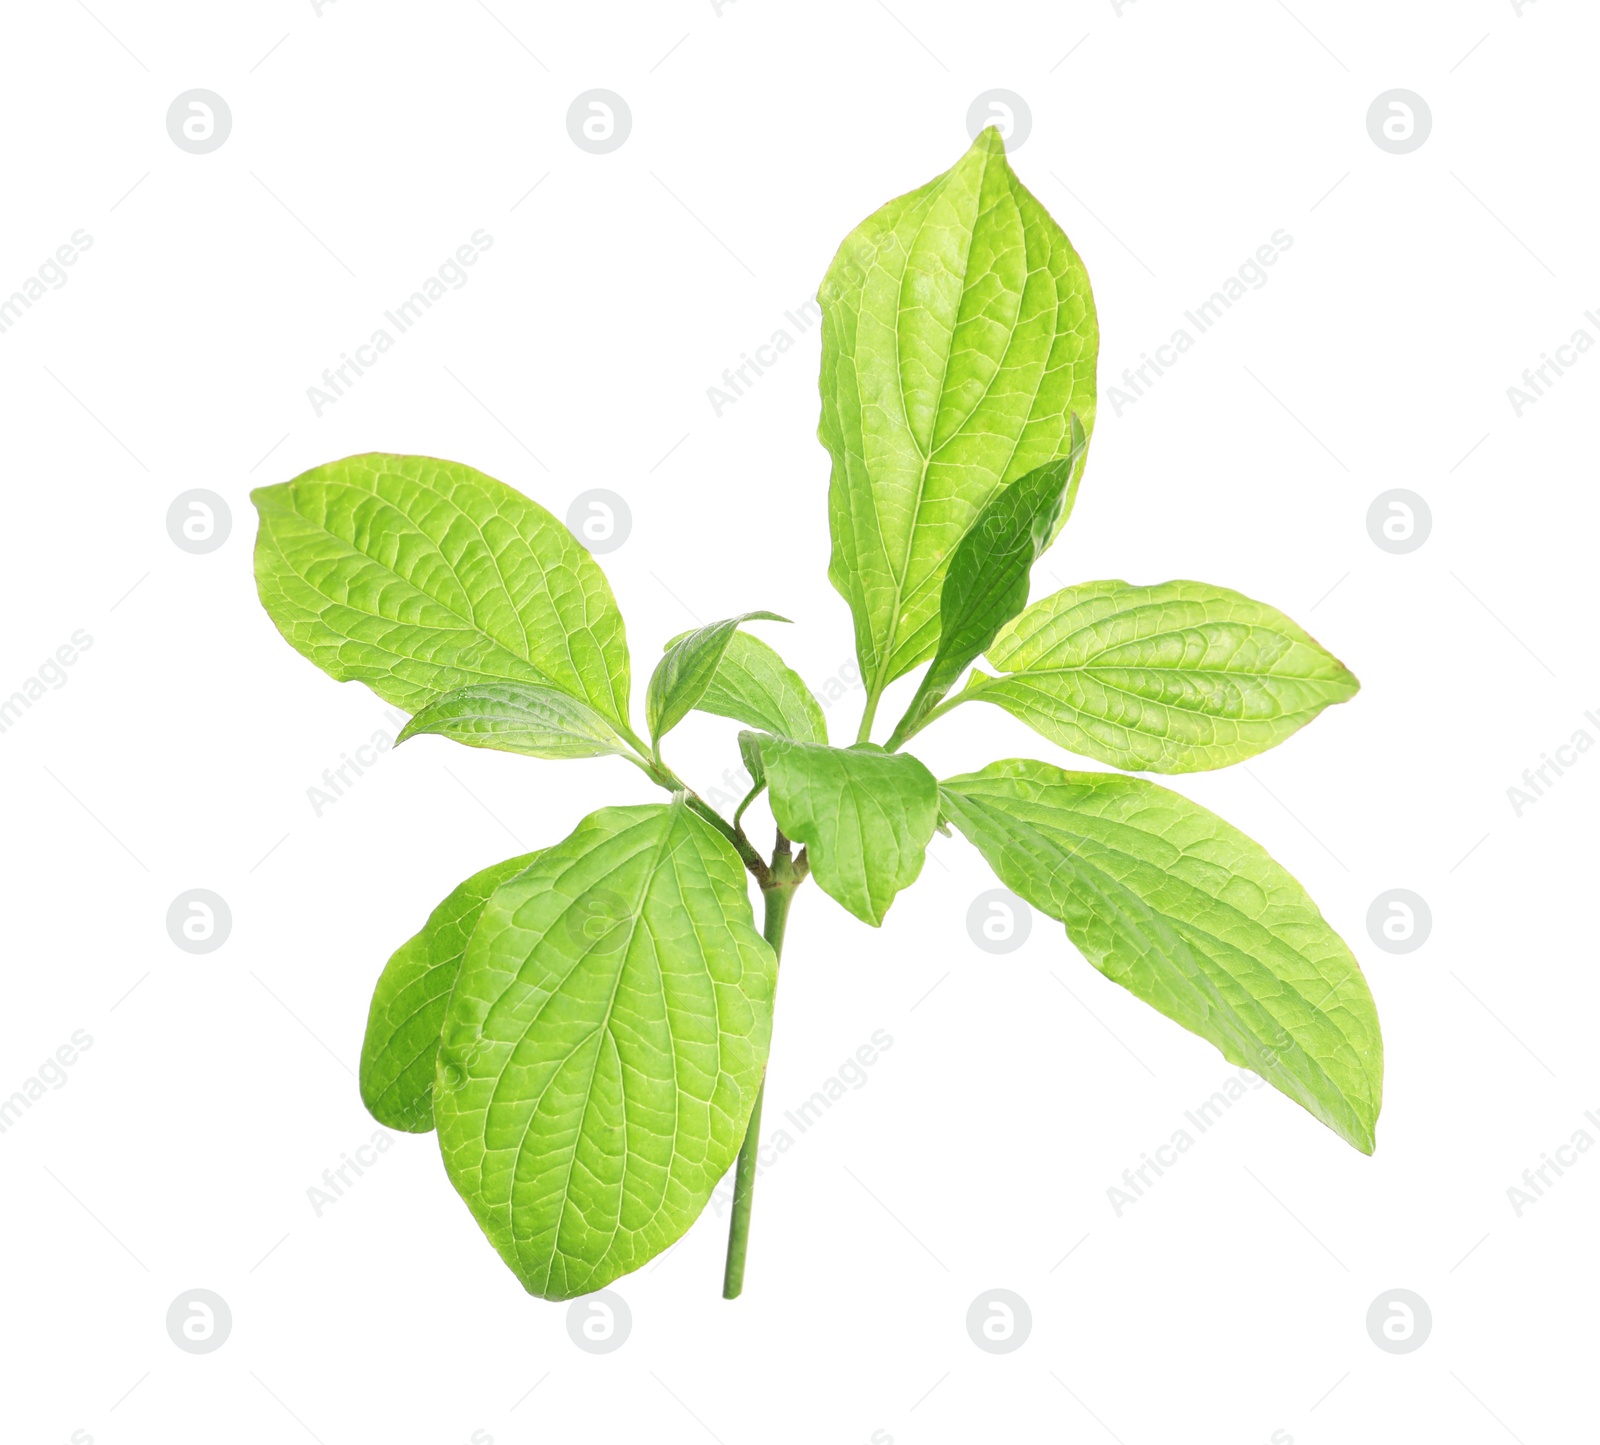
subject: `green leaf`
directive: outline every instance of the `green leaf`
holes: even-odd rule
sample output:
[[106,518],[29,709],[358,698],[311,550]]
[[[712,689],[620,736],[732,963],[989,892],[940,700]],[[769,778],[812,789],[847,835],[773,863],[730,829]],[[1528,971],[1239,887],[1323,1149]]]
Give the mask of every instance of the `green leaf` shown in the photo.
[[761,1083],[769,1044],[776,959],[753,925],[743,867],[729,843],[680,798],[669,804],[601,809],[495,893],[472,938],[443,1022],[434,1107],[446,1171],[492,1243],[530,1292],[553,1300],[598,1290],[670,1246],[688,1229],[737,1155]]
[[1113,774],[1068,772],[1042,762],[1011,760],[941,783],[942,810],[981,852],[1008,888],[1064,925],[1071,940],[1099,971],[1218,1048],[1231,1063],[1253,1070],[1365,1153],[1371,1153],[1381,1100],[1382,1046],[1375,1006],[1353,956],[1298,883],[1255,842],[1189,799],[1144,780]]
[[414,716],[400,733],[397,744],[419,734],[436,734],[469,746],[512,752],[545,759],[586,758],[611,754],[633,758],[633,751],[602,716],[587,705],[555,689],[526,682],[479,683],[443,695]]
[[392,955],[381,975],[373,995],[360,1061],[360,1089],[363,1102],[380,1124],[399,1130],[426,1134],[434,1127],[432,1100],[438,1050],[447,1002],[470,938],[486,904],[500,884],[522,871],[539,855],[532,853],[500,862],[469,877],[433,910],[423,928]]
[[[803,681],[768,644],[747,633],[734,631],[728,639],[726,649],[708,686],[695,705],[698,710],[733,719],[766,732],[803,741],[827,743],[826,723],[821,705]],[[693,635],[686,633],[668,643],[669,648]]]
[[887,753],[870,743],[843,749],[763,736],[758,738],[774,818],[786,837],[805,843],[811,871],[822,889],[857,917],[877,927],[897,893],[917,879],[938,816],[938,784],[924,766],[911,755]]
[[647,695],[647,716],[652,743],[656,743],[696,706],[711,685],[732,638],[741,624],[753,620],[789,621],[771,612],[754,611],[698,628],[670,644],[650,679]]
[[823,311],[820,439],[832,455],[830,579],[851,606],[864,683],[874,701],[886,684],[933,655],[938,641],[940,593],[949,556],[997,489],[1071,452],[1070,413],[1093,433],[1098,329],[1087,273],[1065,234],[1010,169],[999,133],[990,127],[951,170],[873,213],[847,237],[818,291]]
[[261,602],[289,644],[339,681],[359,680],[393,705],[415,712],[442,694],[478,682],[512,680],[548,685],[583,700],[617,726],[627,727],[629,664],[623,623],[606,580],[591,556],[555,517],[510,487],[469,467],[430,458],[373,454],[344,458],[251,494],[261,516],[254,564]]
[[1030,569],[1050,543],[1062,514],[1069,510],[1076,485],[1076,467],[1088,442],[1075,413],[1072,417],[1073,450],[1068,456],[1046,464],[996,492],[957,546],[948,566],[941,594],[939,647],[889,745],[891,751],[915,733],[965,670],[992,643],[998,631],[1027,605]]
[[1173,773],[1221,767],[1253,756],[1286,739],[1326,707],[1352,698],[1360,685],[1347,669],[1283,614],[1234,591],[1186,580],[1139,587],[1117,580],[1071,586],[1031,606],[1002,631],[986,655],[1002,676],[975,674],[958,699],[996,703],[1063,748],[1125,769]]

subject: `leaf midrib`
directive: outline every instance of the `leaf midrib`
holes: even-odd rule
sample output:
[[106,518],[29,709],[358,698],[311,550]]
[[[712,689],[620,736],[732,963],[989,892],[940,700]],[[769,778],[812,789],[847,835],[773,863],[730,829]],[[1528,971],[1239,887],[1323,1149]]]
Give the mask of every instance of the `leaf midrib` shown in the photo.
[[[1109,650],[1203,631],[1210,626],[1241,629],[1249,637],[1264,636],[1319,651],[1313,639],[1255,621],[1241,620],[1232,616],[1204,615],[1198,622],[1158,625],[1156,629],[1099,646],[1094,656]],[[1172,606],[1208,606],[1207,599],[1183,596],[1161,597],[1147,595],[1094,616],[1078,626],[1068,622],[1069,631],[1045,644],[1041,650],[1047,654],[1072,648],[1097,631],[1146,613],[1158,614]],[[1071,612],[1091,607],[1106,594],[1090,594],[1072,603],[1067,612],[1044,614],[1036,627],[1025,635],[1014,629],[1008,641],[1007,658],[1021,652],[1049,629],[1069,619]],[[1163,586],[1183,585],[1170,583],[1128,588],[1132,591],[1154,592]],[[1018,616],[1015,627],[1028,620],[1028,612]],[[1039,603],[1038,608],[1048,607],[1054,596]],[[1087,588],[1098,584],[1077,584]]]
[[[668,816],[660,838],[656,840],[653,859],[643,878],[636,900],[627,938],[619,951],[619,959],[611,991],[602,1020],[591,1037],[611,1038],[611,1022],[618,992],[643,912],[644,901],[659,864],[662,849],[676,826],[679,814],[675,808]],[[556,1254],[560,1251],[560,1240],[570,1201],[570,1186],[580,1142],[584,1133],[584,1124],[593,1096],[593,1085],[602,1048],[596,1047],[584,1093],[584,1105],[579,1115],[577,1136],[573,1144],[560,1196],[561,1203],[551,1234],[551,1251],[544,1268],[545,1277],[550,1279]],[[530,1114],[517,1150],[519,1160],[538,1113],[538,1106],[559,1073],[558,1069],[540,1092],[539,1101]],[[515,1239],[517,1176],[513,1170],[508,1198],[510,1218]],[[625,1137],[622,1153],[622,1178],[619,1184],[619,1192],[624,1193],[628,1162],[628,1149]],[[592,947],[580,954],[563,980],[571,977],[591,951]],[[619,1049],[619,1089],[624,1089]],[[623,1117],[626,1134],[626,1104],[624,1091]],[[576,1047],[567,1057],[575,1057],[578,1051]],[[530,1032],[537,1021],[537,1016],[529,1025]],[[612,842],[620,833],[603,841]],[[548,1001],[538,1010],[541,1015]],[[673,1092],[676,1097],[676,1079]],[[612,1037],[613,1048],[617,1047]]]
[[[1005,349],[997,366],[978,401],[963,420],[962,424],[953,430],[950,436],[937,446],[927,460],[931,463],[933,455],[942,450],[960,436],[965,423],[987,398],[993,387],[995,380],[1004,368],[1004,364],[1011,352],[1017,327],[1013,325],[1008,335]],[[893,637],[897,634],[900,613],[919,601],[925,593],[932,590],[933,582],[938,573],[938,569],[935,565],[902,602],[899,589],[902,584],[897,582],[897,603],[887,665],[893,665]],[[1033,408],[1038,399],[1039,386],[1036,386],[1030,398],[1028,415],[1022,421],[1012,442],[1011,450],[1004,465],[997,473],[997,487],[1004,485],[1003,479],[1013,463],[1032,416]],[[1028,265],[1028,244],[1027,223],[1021,222],[1024,263],[1023,290],[1019,293],[1018,308],[1020,314],[1022,298],[1026,295],[1027,285],[1034,272]],[[1059,316],[1064,304],[1060,288],[1051,278],[1055,296],[1053,307],[1059,323]],[[1045,365],[1041,370],[1040,379],[1041,385],[1048,370],[1049,353],[1054,348],[1054,338],[1046,352]],[[1015,197],[1008,186],[1008,196],[1015,207],[1020,219],[1021,207],[1017,206]],[[1058,324],[1051,334],[1057,340],[1062,333]],[[985,156],[985,176],[991,157]],[[918,512],[920,512],[921,484],[919,484]],[[927,468],[925,463],[923,478],[925,484]],[[913,522],[913,538],[915,534],[915,512]],[[909,552],[908,548],[907,567],[909,566]],[[949,368],[947,357],[946,372]]]
[[[1244,681],[1288,683],[1326,689],[1335,695],[1339,690],[1338,679],[1293,674],[1234,671],[1220,668],[1204,669],[1165,668],[1148,666],[1113,667],[1101,664],[999,673],[988,682],[979,682],[974,689],[976,696],[1010,684],[1024,685],[1051,679],[1082,677],[1093,679],[1109,693],[1181,712],[1191,711],[1181,703],[1145,694],[1111,679],[1111,674],[1148,674],[1153,679],[1182,677],[1239,687]],[[1234,719],[1238,721],[1273,721],[1272,719]],[[1286,712],[1278,717],[1294,715]]]
[[[907,414],[900,343],[900,318],[911,254],[927,226],[932,204],[927,207],[907,248],[907,260],[897,285],[894,333],[895,373],[902,420],[908,437],[922,463],[899,569],[889,568],[894,579],[894,604],[890,613],[888,633],[880,650],[872,686],[875,691],[886,685],[882,674],[892,668],[903,608],[905,581],[916,542],[927,479],[934,457],[960,434],[967,420],[982,406],[1003,366],[997,365],[979,398],[942,444],[937,439],[939,399],[943,397],[960,322],[961,304],[967,293],[966,277],[982,211],[982,197],[993,153],[985,151],[977,182],[973,222],[967,232],[961,271],[961,289],[934,400],[928,451],[923,452]],[[878,489],[869,484],[868,493],[876,516],[878,509]],[[876,517],[879,537],[885,536],[881,516]],[[1015,334],[1014,324],[1007,335],[1006,352]],[[1026,245],[1024,240],[1024,292],[1026,285]],[[937,194],[941,197],[948,186],[948,172],[946,182]]]

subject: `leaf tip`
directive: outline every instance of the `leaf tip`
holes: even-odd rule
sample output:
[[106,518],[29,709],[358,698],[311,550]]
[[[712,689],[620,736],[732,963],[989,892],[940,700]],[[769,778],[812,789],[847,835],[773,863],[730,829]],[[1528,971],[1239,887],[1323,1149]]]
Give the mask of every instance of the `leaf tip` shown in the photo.
[[974,140],[970,150],[992,156],[1004,157],[1006,151],[1004,138],[998,126],[991,125],[984,128]]
[[1376,1146],[1376,1119],[1370,1122],[1362,1120],[1354,1131],[1340,1131],[1342,1136],[1354,1148],[1365,1156],[1370,1157],[1374,1154]]
[[262,511],[271,499],[276,495],[286,492],[291,484],[286,482],[254,487],[249,493],[249,499],[258,511]]

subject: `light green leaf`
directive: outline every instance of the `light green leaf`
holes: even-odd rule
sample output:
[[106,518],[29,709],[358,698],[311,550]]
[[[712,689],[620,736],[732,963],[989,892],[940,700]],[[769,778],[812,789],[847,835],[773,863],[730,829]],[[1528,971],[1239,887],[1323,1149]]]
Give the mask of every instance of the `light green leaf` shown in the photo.
[[434,1107],[446,1171],[495,1247],[531,1294],[560,1300],[597,1290],[667,1248],[688,1229],[737,1155],[763,1075],[770,1037],[776,957],[754,928],[741,860],[722,836],[678,798],[671,804],[601,809],[492,897],[473,936],[443,1022]]
[[785,835],[806,845],[810,868],[821,888],[858,918],[878,927],[897,893],[918,878],[938,814],[938,783],[917,759],[907,754],[890,754],[871,744],[842,749],[743,733],[740,739],[753,738],[759,744],[774,817]]
[[1121,581],[1100,581],[1067,588],[1032,605],[1003,630],[986,655],[1002,676],[975,675],[960,697],[998,704],[1060,746],[1124,769],[1174,773],[1221,767],[1253,756],[1284,740],[1329,705],[1346,701],[1359,690],[1357,679],[1298,626],[1273,608],[1229,590],[1187,580],[1137,587]]
[[[827,743],[827,729],[822,707],[798,674],[788,667],[772,647],[749,633],[734,631],[728,639],[726,649],[708,686],[695,705],[698,710],[737,720],[759,730],[804,741]],[[686,633],[668,643],[669,648],[692,635]]]
[[651,677],[647,693],[647,716],[652,744],[656,743],[694,708],[711,685],[732,638],[741,624],[753,620],[789,621],[771,612],[754,611],[701,627],[670,644]]
[[399,1130],[426,1134],[434,1127],[432,1102],[437,1057],[446,1005],[468,943],[486,903],[500,884],[524,870],[539,854],[532,853],[502,861],[469,877],[433,910],[423,928],[393,954],[381,975],[373,995],[360,1061],[360,1090],[364,1104],[381,1124]]
[[1003,883],[1035,907],[1064,923],[1070,939],[1097,969],[1185,1027],[1216,1045],[1232,1064],[1253,1070],[1365,1153],[1371,1153],[1381,1100],[1382,1044],[1374,1003],[1353,956],[1298,883],[1256,843],[1189,799],[1144,780],[1114,774],[1069,772],[1043,763],[1013,759],[940,784],[943,811],[987,859]]
[[969,665],[992,643],[998,631],[1027,605],[1030,569],[1052,540],[1060,517],[1069,509],[1077,485],[1076,467],[1088,442],[1075,413],[1071,419],[1073,446],[1072,454],[1041,466],[994,494],[957,546],[949,563],[941,593],[939,647],[889,745],[891,751],[914,734]]
[[416,714],[399,734],[397,744],[419,734],[436,734],[469,746],[506,751],[546,759],[577,759],[612,754],[632,758],[632,750],[606,719],[585,704],[553,688],[523,681],[474,684],[443,695]]
[[630,668],[623,623],[606,580],[591,556],[556,518],[512,488],[469,467],[424,457],[375,454],[347,457],[251,494],[261,516],[254,564],[261,602],[289,644],[339,681],[362,681],[386,701],[415,712],[445,692],[485,681],[514,680],[548,685],[585,701],[613,723],[626,728]]
[[933,655],[938,641],[940,593],[948,558],[996,489],[1071,451],[1070,413],[1093,433],[1098,329],[1087,273],[1065,234],[1010,169],[998,131],[990,127],[951,170],[875,212],[847,237],[818,291],[823,312],[820,439],[832,455],[830,580],[851,605],[864,683],[872,700],[891,681]]

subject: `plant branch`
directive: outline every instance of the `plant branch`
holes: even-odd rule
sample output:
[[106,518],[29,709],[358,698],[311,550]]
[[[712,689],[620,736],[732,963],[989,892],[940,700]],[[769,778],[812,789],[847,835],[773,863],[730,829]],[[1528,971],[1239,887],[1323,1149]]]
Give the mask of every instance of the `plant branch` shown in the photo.
[[771,870],[741,828],[735,826],[724,819],[710,805],[688,790],[684,789],[689,807],[722,833],[734,846],[744,864],[764,890],[771,886]]
[[881,684],[875,683],[869,694],[855,741],[857,746],[870,741],[871,730],[883,689]]
[[769,885],[772,871],[737,823],[730,823],[681,780],[675,772],[660,759],[658,753],[646,758],[643,742],[630,732],[627,739],[638,749],[638,755],[628,757],[654,782],[669,791],[683,793],[688,807],[723,834],[733,845],[743,863],[765,890]]
[[[755,1179],[757,1171],[765,1081],[763,1077],[735,1167],[735,1188],[722,1297],[732,1300],[742,1292]],[[771,881],[763,886],[763,936],[780,960],[788,915],[794,894],[806,875],[804,850],[797,862],[791,858],[791,843],[779,830],[769,871]]]
[[[803,844],[800,851],[792,861],[793,884],[797,888],[809,875],[809,862],[807,849]],[[789,860],[792,853],[792,843],[779,828],[776,835],[773,859],[773,867],[777,869],[779,856]]]

